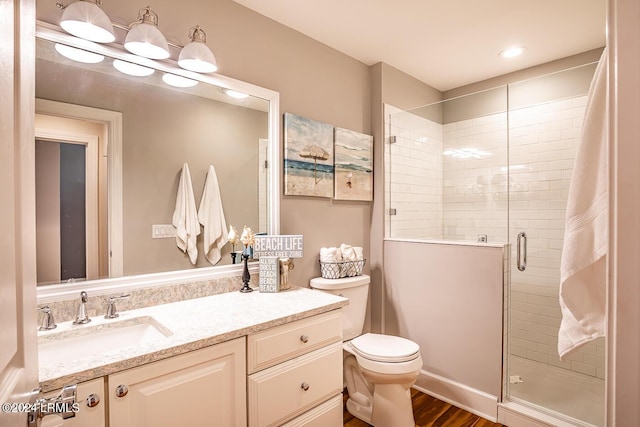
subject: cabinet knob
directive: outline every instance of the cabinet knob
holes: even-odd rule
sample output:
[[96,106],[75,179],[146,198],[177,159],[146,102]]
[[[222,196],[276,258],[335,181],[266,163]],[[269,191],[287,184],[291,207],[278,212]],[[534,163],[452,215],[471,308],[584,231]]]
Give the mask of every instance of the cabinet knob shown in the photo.
[[301,334],[300,339],[303,343],[307,343],[309,341],[309,337],[306,335],[302,335]]
[[303,382],[301,385],[301,389],[305,391],[308,391],[310,387],[308,383]]
[[100,400],[100,398],[97,394],[93,393],[86,398],[86,405],[91,408],[95,407],[99,404]]
[[128,388],[126,385],[122,384],[120,385],[118,385],[115,390],[115,393],[117,397],[122,397],[126,396],[128,392]]

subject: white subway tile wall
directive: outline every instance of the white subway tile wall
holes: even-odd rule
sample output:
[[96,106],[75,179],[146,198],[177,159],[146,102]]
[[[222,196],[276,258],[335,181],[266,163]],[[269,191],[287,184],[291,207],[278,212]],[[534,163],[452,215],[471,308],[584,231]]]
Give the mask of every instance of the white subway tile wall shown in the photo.
[[387,153],[385,157],[386,185],[386,199],[389,208],[395,209],[395,215],[388,217],[391,237],[442,240],[443,188],[442,156],[443,134],[442,125],[388,105],[386,111],[388,135],[395,136],[395,143],[386,142]]
[[562,362],[557,355],[557,339],[561,316],[558,300],[560,276],[560,260],[563,241],[565,215],[570,179],[577,151],[586,102],[586,95],[509,112],[510,187],[510,217],[511,237],[523,230],[527,235],[527,269],[521,273],[516,267],[516,246],[512,245],[510,344],[512,354],[604,379],[605,367],[605,344],[603,338],[586,345]]
[[[396,137],[396,144],[386,144],[385,167],[386,208],[396,208],[396,215],[387,217],[387,234],[393,238],[435,239],[477,241],[479,235],[486,235],[490,243],[506,242],[509,234],[514,241],[511,249],[510,330],[509,348],[513,354],[604,379],[604,339],[590,343],[563,362],[557,356],[557,335],[561,316],[558,299],[560,256],[564,232],[564,218],[570,178],[576,153],[587,96],[583,96],[510,111],[507,123],[506,112],[443,125],[386,105],[386,131]],[[517,269],[515,237],[521,230],[527,232],[527,268],[523,273]]]

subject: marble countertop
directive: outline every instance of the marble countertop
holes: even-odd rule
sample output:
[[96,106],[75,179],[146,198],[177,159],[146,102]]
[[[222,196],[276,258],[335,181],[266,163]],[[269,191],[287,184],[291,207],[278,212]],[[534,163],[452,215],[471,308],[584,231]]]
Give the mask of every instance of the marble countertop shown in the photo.
[[61,323],[52,331],[38,332],[39,343],[54,339],[54,334],[69,335],[81,335],[92,330],[107,328],[115,322],[135,323],[142,318],[151,318],[170,331],[170,336],[118,349],[61,361],[39,360],[40,385],[44,393],[70,384],[82,382],[233,339],[286,323],[336,309],[348,304],[348,299],[311,289],[295,287],[278,293],[261,293],[256,291],[249,293],[231,292],[195,299],[121,312],[117,319],[105,319],[101,316],[92,318],[91,322],[85,325],[72,325],[70,321]]

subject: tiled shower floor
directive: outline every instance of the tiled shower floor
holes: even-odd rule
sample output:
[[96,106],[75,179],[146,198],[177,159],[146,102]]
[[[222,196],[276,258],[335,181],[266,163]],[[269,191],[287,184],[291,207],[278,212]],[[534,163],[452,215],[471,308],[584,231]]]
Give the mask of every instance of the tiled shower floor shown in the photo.
[[523,383],[509,384],[509,395],[517,398],[599,427],[604,426],[604,408],[605,404],[604,395],[605,388],[603,380],[542,363],[515,356],[510,356],[510,368],[509,377],[517,375],[522,379]]

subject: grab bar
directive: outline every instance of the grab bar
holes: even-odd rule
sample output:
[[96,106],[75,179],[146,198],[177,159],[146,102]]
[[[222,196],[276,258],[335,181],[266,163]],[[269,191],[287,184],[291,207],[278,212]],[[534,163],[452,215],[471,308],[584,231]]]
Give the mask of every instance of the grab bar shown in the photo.
[[[527,257],[527,238],[525,232],[520,232],[517,237],[517,266],[518,270],[523,271],[526,269]],[[522,251],[522,245],[525,248]]]

